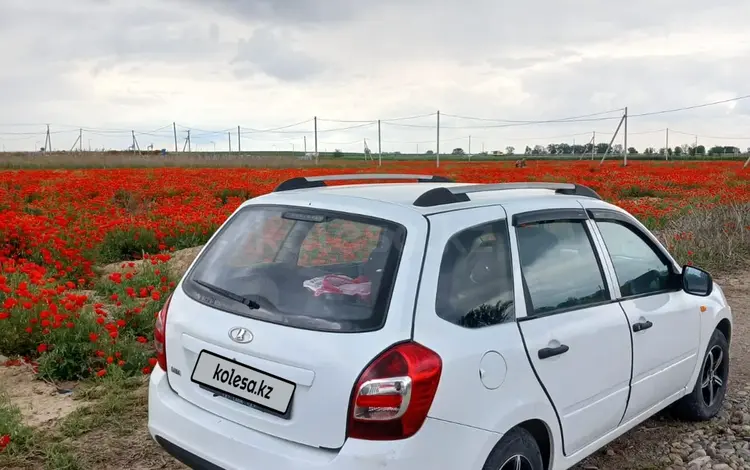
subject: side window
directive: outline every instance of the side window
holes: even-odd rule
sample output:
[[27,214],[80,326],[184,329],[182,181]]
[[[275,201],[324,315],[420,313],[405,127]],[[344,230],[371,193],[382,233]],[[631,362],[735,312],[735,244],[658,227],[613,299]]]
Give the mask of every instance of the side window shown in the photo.
[[449,240],[444,249],[440,268],[436,302],[436,311],[439,317],[454,324],[469,328],[479,328],[515,320],[513,294],[512,265],[510,254],[507,222],[503,220],[467,229],[456,234]]
[[529,316],[544,314],[565,309],[582,308],[611,299],[602,270],[597,259],[593,245],[583,221],[554,221],[521,226],[516,229],[521,267],[525,284]]
[[613,264],[622,296],[626,297],[646,294],[669,290],[675,286],[675,280],[668,263],[664,261],[650,245],[631,228],[624,224],[616,221],[596,221],[598,228],[603,238]]

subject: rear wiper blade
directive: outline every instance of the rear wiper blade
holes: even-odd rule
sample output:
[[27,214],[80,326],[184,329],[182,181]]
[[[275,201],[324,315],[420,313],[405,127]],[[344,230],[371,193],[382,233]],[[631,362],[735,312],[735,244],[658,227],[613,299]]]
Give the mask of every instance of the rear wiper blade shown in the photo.
[[260,305],[253,300],[245,296],[237,294],[201,280],[195,280],[193,281],[205,288],[222,296],[240,303],[247,306],[250,309],[255,310],[260,309]]

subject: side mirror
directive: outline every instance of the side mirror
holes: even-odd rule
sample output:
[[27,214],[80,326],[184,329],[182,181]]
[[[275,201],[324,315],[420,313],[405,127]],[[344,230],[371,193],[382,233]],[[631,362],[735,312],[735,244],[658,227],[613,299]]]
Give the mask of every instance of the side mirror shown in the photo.
[[682,285],[684,291],[690,294],[698,296],[706,296],[710,295],[713,289],[713,281],[711,275],[706,271],[690,265],[684,265],[682,273]]

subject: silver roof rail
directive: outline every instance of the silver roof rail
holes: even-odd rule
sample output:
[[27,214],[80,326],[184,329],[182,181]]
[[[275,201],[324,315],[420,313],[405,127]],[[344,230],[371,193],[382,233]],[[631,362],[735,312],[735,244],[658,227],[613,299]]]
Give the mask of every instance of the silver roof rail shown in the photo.
[[582,185],[570,183],[540,182],[513,182],[509,183],[483,184],[464,185],[460,186],[435,188],[427,191],[417,198],[414,202],[414,206],[429,207],[470,201],[468,194],[474,193],[518,189],[538,189],[553,190],[558,194],[571,195],[583,197],[589,197],[602,200],[601,198],[595,191],[588,187]]
[[331,181],[362,180],[416,180],[420,183],[453,183],[454,181],[446,177],[434,175],[396,174],[382,174],[363,173],[359,174],[346,174],[298,177],[287,180],[278,185],[274,190],[275,192],[322,187],[326,186],[325,181]]

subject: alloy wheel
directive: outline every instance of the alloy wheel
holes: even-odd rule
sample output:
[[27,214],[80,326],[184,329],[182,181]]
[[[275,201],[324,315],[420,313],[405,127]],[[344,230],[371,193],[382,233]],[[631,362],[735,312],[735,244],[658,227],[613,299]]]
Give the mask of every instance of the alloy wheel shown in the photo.
[[726,369],[725,364],[726,358],[722,349],[719,345],[715,345],[709,351],[705,359],[701,377],[701,385],[703,401],[708,408],[712,407],[718,398],[722,389],[725,385],[726,379]]
[[499,470],[534,470],[530,462],[527,458],[522,455],[514,455],[506,460],[506,462],[502,464]]

